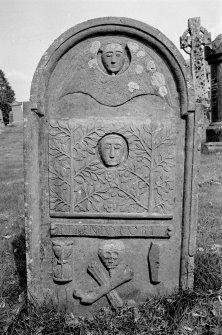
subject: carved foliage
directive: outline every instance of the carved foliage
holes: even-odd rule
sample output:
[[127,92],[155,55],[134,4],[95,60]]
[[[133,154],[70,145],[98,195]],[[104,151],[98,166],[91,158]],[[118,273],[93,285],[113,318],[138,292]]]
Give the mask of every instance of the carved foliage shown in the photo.
[[[172,209],[173,201],[175,149],[174,132],[171,126],[155,123],[142,123],[134,125],[126,122],[121,124],[117,123],[108,124],[88,122],[71,121],[52,121],[50,125],[49,159],[50,165],[49,169],[50,201],[50,209],[54,211],[75,213],[82,212],[122,212],[141,213],[145,212],[152,213],[169,213]],[[105,135],[111,133],[119,134],[125,138],[129,149],[129,156],[125,162],[115,167],[105,167],[99,156],[97,148],[98,141]]]
[[53,210],[66,212],[70,211],[70,205],[71,197],[70,199],[71,185],[71,131],[69,126],[67,122],[63,121],[52,121],[50,124],[50,128],[49,153],[50,151],[49,160],[49,167],[50,189],[50,208]]

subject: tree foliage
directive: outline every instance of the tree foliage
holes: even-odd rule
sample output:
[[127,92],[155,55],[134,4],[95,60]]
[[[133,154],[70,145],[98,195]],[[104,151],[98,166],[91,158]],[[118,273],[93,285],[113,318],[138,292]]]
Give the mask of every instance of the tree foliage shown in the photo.
[[3,118],[3,120],[6,126],[9,122],[9,113],[11,110],[11,104],[15,99],[15,93],[9,84],[6,78],[5,77],[4,73],[1,69],[0,72],[0,108],[2,112]]

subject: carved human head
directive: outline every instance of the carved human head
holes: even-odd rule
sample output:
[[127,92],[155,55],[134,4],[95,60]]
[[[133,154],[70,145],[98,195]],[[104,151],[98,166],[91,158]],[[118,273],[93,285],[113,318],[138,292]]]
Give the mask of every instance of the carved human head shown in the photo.
[[120,72],[123,67],[126,60],[127,55],[126,54],[126,50],[125,46],[120,43],[116,42],[112,42],[103,46],[100,50],[102,63],[108,74],[113,75],[115,75]]
[[107,134],[109,135],[105,135],[99,142],[98,145],[98,149],[101,159],[103,162],[105,166],[110,167],[118,166],[120,164],[126,159],[128,152],[127,144],[125,139],[120,135],[116,134]]
[[110,241],[105,241],[100,245],[98,250],[98,254],[101,260],[104,265],[108,270],[116,268],[121,262],[122,260],[122,256],[125,250],[125,247],[122,241],[112,240],[108,240]]

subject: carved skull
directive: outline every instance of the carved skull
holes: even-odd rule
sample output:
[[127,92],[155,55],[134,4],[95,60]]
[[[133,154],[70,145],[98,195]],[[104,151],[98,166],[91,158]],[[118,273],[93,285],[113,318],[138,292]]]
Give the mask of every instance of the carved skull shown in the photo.
[[98,146],[99,153],[102,160],[105,166],[109,167],[113,167],[118,165],[124,161],[126,159],[128,151],[127,146],[126,140],[121,136],[117,134],[110,134],[105,136],[99,141]]
[[101,49],[102,53],[101,58],[103,65],[109,74],[114,75],[115,75],[123,68],[126,58],[126,53],[125,49],[121,44],[117,43],[110,43],[106,45]]
[[125,252],[125,247],[123,243],[121,241],[109,240],[111,241],[106,241],[102,243],[100,247],[99,246],[98,254],[102,262],[107,269],[108,270],[110,270],[116,268],[122,261],[122,257],[124,250]]

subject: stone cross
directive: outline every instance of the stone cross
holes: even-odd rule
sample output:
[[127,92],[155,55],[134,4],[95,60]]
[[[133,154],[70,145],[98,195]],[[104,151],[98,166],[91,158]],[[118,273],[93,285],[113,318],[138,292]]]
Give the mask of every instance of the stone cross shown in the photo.
[[200,24],[200,17],[196,17],[188,19],[188,28],[183,34],[180,38],[180,48],[184,50],[188,54],[190,55],[190,65],[191,75],[193,79],[195,92],[195,97],[197,102],[200,102],[204,100],[209,100],[209,85],[210,87],[209,78],[209,73],[208,66],[204,59],[204,53],[203,46],[210,44],[211,40],[211,34],[204,28]]

